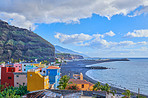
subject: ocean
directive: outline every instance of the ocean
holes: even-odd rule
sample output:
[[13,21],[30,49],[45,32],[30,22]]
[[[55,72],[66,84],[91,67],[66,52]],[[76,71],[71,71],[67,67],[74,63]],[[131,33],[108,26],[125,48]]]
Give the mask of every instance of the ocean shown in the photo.
[[123,61],[107,62],[98,64],[88,65],[86,66],[101,66],[110,68],[111,69],[100,70],[94,69],[96,70],[91,70],[87,71],[86,75],[90,77],[95,80],[99,81],[103,83],[107,83],[111,85],[112,86],[124,89],[128,89],[135,92],[138,92],[138,88],[140,88],[140,93],[143,94],[148,95],[148,58],[143,58],[145,59],[139,58],[135,58],[137,59],[128,59],[131,61]]

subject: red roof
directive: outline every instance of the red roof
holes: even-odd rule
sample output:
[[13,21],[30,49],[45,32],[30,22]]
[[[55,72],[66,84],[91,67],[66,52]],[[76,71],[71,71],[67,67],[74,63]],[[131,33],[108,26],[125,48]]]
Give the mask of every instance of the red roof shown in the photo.
[[89,84],[90,86],[95,85],[85,80],[75,79],[70,79],[69,82],[71,82],[75,84]]
[[50,66],[46,69],[60,69],[60,67],[52,66]]

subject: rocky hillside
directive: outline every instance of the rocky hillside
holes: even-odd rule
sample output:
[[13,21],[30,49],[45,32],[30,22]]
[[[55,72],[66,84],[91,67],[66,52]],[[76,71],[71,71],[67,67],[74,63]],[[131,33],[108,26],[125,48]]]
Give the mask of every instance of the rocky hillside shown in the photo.
[[29,30],[20,28],[13,26],[12,26],[5,22],[0,20],[0,61],[7,61],[11,59],[11,58],[15,59],[19,59],[32,60],[36,59],[41,60],[48,60],[53,61],[54,59],[55,53],[55,49],[53,45],[47,41],[43,39],[43,38]]

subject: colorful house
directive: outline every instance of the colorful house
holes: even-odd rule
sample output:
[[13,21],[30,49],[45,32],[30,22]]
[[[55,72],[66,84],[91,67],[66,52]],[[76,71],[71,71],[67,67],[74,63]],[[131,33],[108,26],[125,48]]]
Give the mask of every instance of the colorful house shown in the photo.
[[[22,72],[26,72],[31,69],[39,67],[38,66],[38,62],[37,64],[33,63],[22,63]],[[36,66],[35,67],[35,65],[36,65]]]
[[55,66],[48,66],[50,67],[46,68],[46,75],[49,76],[49,80],[51,80],[49,82],[50,84],[54,84],[54,88],[57,89],[58,84],[59,86],[60,74],[60,68]]
[[72,83],[77,85],[80,89],[80,90],[87,91],[92,91],[93,89],[94,84],[91,83],[85,80],[75,79],[70,79],[69,82],[73,82]]
[[46,64],[41,64],[37,67],[46,68]]
[[22,85],[27,86],[27,73],[25,72],[14,72],[14,87],[19,87],[19,85]]
[[44,76],[40,74],[40,70],[38,69],[30,69],[29,71],[28,69],[27,76],[27,90],[30,91],[34,91],[38,90],[47,89],[49,88],[49,77],[48,76]]
[[7,86],[14,86],[14,74],[13,73],[15,72],[15,68],[13,67],[1,67],[1,85],[5,85],[7,82]]
[[17,71],[22,71],[22,64],[18,63],[14,63],[13,67],[15,67]]

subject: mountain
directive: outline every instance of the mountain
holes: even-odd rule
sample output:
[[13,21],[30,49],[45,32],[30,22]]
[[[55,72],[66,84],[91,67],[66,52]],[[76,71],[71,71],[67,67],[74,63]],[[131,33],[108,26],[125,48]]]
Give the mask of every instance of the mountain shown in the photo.
[[7,61],[11,59],[11,58],[16,59],[32,60],[37,59],[40,61],[41,60],[47,60],[52,61],[54,60],[55,52],[55,47],[50,43],[38,35],[33,32],[26,29],[24,29],[9,25],[8,23],[0,20],[0,61]]
[[55,45],[55,53],[67,53],[71,54],[82,55],[84,57],[89,57],[87,55],[77,52],[74,51],[66,48],[60,47],[62,46]]

